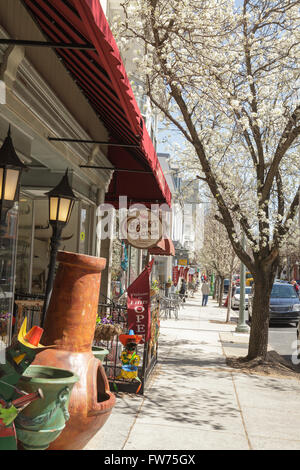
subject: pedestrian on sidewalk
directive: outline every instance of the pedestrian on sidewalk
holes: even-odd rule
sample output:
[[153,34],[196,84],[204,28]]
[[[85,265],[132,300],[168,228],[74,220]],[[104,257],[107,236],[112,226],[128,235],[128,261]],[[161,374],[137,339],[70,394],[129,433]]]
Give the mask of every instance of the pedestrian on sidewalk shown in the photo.
[[210,287],[207,281],[208,280],[204,280],[203,284],[202,285],[201,292],[202,290],[202,306],[206,306],[208,301],[208,297],[210,292]]
[[182,279],[182,281],[179,293],[180,297],[183,301],[184,303],[185,301],[186,287],[186,283],[184,279]]
[[294,278],[291,282],[291,283],[293,286],[295,290],[298,295],[300,294],[300,289],[295,279]]

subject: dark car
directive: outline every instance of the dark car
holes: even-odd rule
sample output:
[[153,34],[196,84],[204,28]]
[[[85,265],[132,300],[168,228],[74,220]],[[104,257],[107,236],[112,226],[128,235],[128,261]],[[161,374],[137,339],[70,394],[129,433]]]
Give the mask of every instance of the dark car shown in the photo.
[[229,279],[225,279],[224,282],[224,287],[223,292],[224,294],[228,294],[229,290],[230,279],[229,281]]
[[[270,302],[270,323],[276,322],[281,323],[296,323],[297,326],[300,319],[300,299],[292,285],[276,282],[273,286],[271,293]],[[249,320],[251,320],[252,310],[252,295],[249,299]]]

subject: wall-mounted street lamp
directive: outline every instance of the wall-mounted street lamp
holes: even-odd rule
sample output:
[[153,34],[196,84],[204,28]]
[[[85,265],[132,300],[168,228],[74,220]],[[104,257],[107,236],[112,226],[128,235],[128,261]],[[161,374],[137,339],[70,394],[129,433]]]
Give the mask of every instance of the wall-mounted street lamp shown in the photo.
[[76,198],[70,186],[68,178],[68,170],[66,170],[65,174],[59,184],[53,189],[47,193],[49,200],[49,221],[52,227],[52,235],[50,245],[50,258],[48,276],[47,280],[44,305],[43,309],[42,324],[43,326],[45,317],[48,307],[52,291],[54,278],[56,257],[61,239],[62,231],[69,221],[71,216],[72,210],[74,206]]
[[15,151],[11,136],[10,125],[7,135],[0,150],[0,224],[3,231],[6,224],[6,219],[7,213],[13,206],[15,201],[17,201],[19,197],[21,171],[27,168],[21,161]]

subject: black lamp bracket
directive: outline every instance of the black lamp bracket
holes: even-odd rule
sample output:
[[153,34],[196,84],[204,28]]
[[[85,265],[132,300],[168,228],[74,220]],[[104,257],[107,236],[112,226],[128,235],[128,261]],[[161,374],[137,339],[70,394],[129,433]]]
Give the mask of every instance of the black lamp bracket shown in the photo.
[[140,148],[140,144],[126,144],[111,142],[97,140],[91,139],[83,139],[73,138],[61,137],[63,138],[55,137],[50,137],[49,135],[48,139],[49,141],[77,143],[79,143],[96,144],[109,146],[114,147],[135,148]]
[[6,39],[0,38],[0,44],[9,45],[13,45],[29,47],[45,47],[59,49],[66,49],[89,50],[97,50],[92,44],[88,43],[64,42],[47,41],[25,40],[10,39],[4,38]]

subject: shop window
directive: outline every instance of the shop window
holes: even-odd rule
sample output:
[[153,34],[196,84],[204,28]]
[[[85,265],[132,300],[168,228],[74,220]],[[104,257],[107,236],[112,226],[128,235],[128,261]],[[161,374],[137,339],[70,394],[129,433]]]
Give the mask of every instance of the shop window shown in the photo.
[[[50,244],[52,233],[52,229],[49,223],[49,205],[48,198],[31,198],[26,195],[20,197],[20,209],[18,229],[18,238],[16,272],[16,293],[44,294],[47,280],[50,249]],[[70,220],[63,230],[59,250],[89,254],[89,250],[91,207],[81,201],[77,201],[74,206]]]
[[78,252],[84,254],[89,254],[89,250],[90,228],[90,217],[91,207],[84,203],[81,203],[80,213],[79,230],[79,247]]
[[130,253],[129,272],[129,284],[133,283],[136,278],[138,277],[139,273],[139,259],[138,261],[139,253],[139,249],[135,248],[131,246],[130,249]]
[[16,292],[22,291],[23,292],[29,292],[31,288],[31,274],[32,252],[32,229],[34,224],[33,215],[33,209],[34,201],[30,198],[21,196],[19,204],[19,211],[18,234],[17,249],[16,272]]
[[52,230],[49,224],[49,204],[48,199],[39,199],[35,200],[35,214],[34,235],[33,250],[32,273],[32,284],[31,289],[33,294],[44,294],[46,284],[49,259],[50,239],[52,234]]
[[[6,347],[10,343],[11,331],[11,324],[13,308],[14,283],[15,273],[16,238],[17,234],[17,203],[7,214],[6,219],[7,226],[1,226],[0,247],[0,315],[1,319],[0,326],[0,339]],[[2,342],[0,345],[0,351],[2,347]]]

